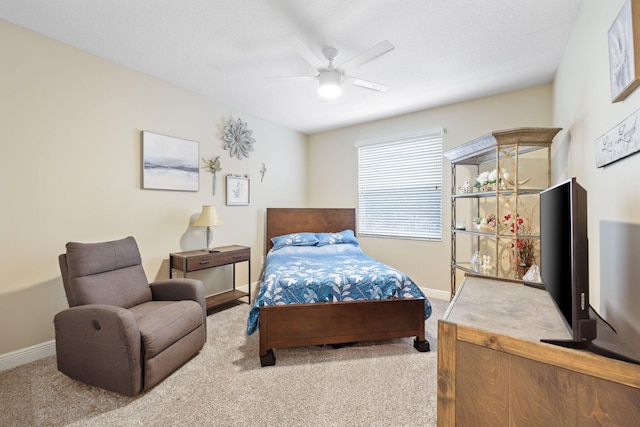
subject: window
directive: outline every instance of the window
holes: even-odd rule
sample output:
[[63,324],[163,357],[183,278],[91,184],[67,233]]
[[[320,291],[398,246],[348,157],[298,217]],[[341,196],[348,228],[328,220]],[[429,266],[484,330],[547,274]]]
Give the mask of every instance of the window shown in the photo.
[[359,192],[358,225],[358,234],[363,236],[405,238],[427,240],[442,240],[442,138],[443,130],[439,129],[415,135],[381,141],[367,141],[355,143],[358,150],[358,188]]

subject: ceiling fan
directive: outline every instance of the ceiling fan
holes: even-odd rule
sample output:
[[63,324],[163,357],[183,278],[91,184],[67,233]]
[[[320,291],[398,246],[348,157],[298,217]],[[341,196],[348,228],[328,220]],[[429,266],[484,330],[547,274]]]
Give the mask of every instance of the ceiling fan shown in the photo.
[[311,76],[296,76],[278,77],[276,78],[304,81],[319,81],[318,92],[321,97],[327,99],[337,98],[342,92],[342,84],[348,84],[367,89],[380,92],[384,92],[389,89],[389,86],[382,84],[347,75],[347,71],[370,62],[387,53],[394,49],[394,46],[387,40],[381,42],[338,66],[334,66],[334,61],[338,54],[338,50],[333,47],[327,47],[323,49],[324,60],[315,55],[308,47],[298,40],[295,43],[298,53],[311,65],[317,70],[318,74]]

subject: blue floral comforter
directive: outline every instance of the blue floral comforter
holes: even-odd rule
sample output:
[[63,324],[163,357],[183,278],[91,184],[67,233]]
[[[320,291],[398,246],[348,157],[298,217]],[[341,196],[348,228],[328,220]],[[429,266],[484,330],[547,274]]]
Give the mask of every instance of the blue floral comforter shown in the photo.
[[405,274],[366,255],[359,246],[348,244],[322,246],[288,246],[269,253],[266,258],[258,295],[250,311],[247,327],[248,336],[259,328],[260,307],[270,305],[365,300],[376,300],[396,298],[425,298],[425,319],[431,315],[431,305],[419,287]]

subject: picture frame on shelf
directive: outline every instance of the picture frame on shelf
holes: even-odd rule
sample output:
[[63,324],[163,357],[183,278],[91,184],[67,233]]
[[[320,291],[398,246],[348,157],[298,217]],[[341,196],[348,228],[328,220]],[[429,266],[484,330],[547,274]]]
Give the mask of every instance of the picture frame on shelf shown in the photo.
[[251,178],[231,175],[227,175],[226,180],[226,206],[246,206],[250,205],[250,179]]
[[199,192],[199,142],[168,136],[142,130],[142,189],[185,191]]
[[626,0],[608,32],[609,64],[610,72],[611,98],[613,103],[623,101],[640,83],[640,58],[636,51],[640,46],[640,24],[636,18],[640,9],[640,0]]

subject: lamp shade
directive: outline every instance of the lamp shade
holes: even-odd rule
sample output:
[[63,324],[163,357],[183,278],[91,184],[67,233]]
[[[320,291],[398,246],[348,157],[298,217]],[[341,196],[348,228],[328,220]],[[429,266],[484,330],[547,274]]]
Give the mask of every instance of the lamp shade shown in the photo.
[[320,73],[319,78],[319,87],[318,92],[321,97],[326,99],[330,99],[337,98],[342,93],[341,82],[341,75],[338,71],[332,70],[328,70]]
[[200,214],[199,218],[194,222],[193,226],[207,226],[207,227],[224,225],[220,219],[217,214],[216,207],[209,205],[204,205]]

